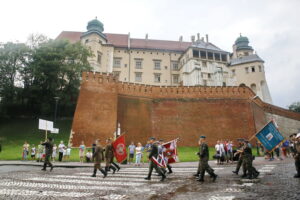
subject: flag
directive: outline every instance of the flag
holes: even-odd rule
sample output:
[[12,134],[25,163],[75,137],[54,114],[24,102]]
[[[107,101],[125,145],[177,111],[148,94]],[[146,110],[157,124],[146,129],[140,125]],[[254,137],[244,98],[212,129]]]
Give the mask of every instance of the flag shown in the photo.
[[164,158],[163,154],[158,154],[158,156],[156,159],[153,155],[151,158],[151,159],[157,166],[161,167],[166,168],[166,162]]
[[177,139],[173,140],[163,144],[164,149],[163,152],[164,157],[168,164],[169,163],[174,163],[179,161],[177,153]]
[[112,143],[114,154],[116,158],[119,163],[123,162],[127,157],[126,147],[125,142],[125,136],[124,134],[120,136]]
[[279,144],[284,141],[284,138],[279,131],[275,124],[273,120],[272,120],[266,125],[255,135],[256,137],[266,149],[268,151],[273,151],[274,148]]

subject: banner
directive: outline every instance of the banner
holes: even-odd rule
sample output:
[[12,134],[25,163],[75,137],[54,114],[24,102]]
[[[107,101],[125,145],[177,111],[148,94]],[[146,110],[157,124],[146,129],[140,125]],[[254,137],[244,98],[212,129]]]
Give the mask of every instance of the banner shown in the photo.
[[51,133],[58,134],[59,133],[59,129],[57,128],[53,128],[53,131],[52,129]]
[[124,134],[120,136],[112,143],[114,154],[116,158],[119,163],[123,162],[125,159],[126,161],[127,155],[125,141],[125,136]]
[[42,120],[44,119],[39,119],[39,124],[38,128],[41,130],[43,130],[52,131],[53,129],[53,123],[52,121]]
[[163,154],[159,154],[157,158],[156,158],[153,156],[152,155],[151,159],[157,166],[161,167],[166,168],[166,162],[164,158]]
[[266,149],[267,151],[271,151],[279,144],[284,140],[284,138],[279,131],[274,123],[274,121],[272,120],[255,135],[256,137]]
[[179,161],[177,153],[177,139],[173,140],[169,142],[163,144],[164,149],[163,152],[164,157],[167,163],[174,163]]

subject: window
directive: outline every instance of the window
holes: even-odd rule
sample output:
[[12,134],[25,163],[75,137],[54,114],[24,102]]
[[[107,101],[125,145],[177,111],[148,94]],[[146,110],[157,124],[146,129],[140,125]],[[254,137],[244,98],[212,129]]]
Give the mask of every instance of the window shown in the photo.
[[98,51],[97,54],[97,63],[101,64],[101,56],[102,56],[101,52]]
[[202,59],[206,59],[207,58],[206,53],[206,51],[200,51],[200,55]]
[[260,65],[257,67],[259,68],[259,72],[262,72],[262,66]]
[[177,84],[178,82],[179,84],[179,75],[173,75],[173,83]]
[[157,73],[155,73],[154,76],[154,82],[156,83],[160,83],[161,79],[161,74]]
[[120,71],[113,71],[113,75],[118,78],[119,78],[120,74]]
[[207,62],[206,61],[202,61],[202,65],[203,67],[207,67]]
[[197,50],[193,50],[193,57],[199,58],[199,51]]
[[179,70],[178,62],[174,61],[172,63],[171,61],[172,70],[176,71]]
[[166,65],[165,67],[166,71],[168,68]]
[[221,60],[225,62],[227,62],[227,55],[225,54],[221,54]]
[[211,77],[211,74],[208,74],[208,79],[212,78]]
[[142,59],[135,59],[135,68],[138,69],[142,69]]
[[249,56],[249,52],[244,52],[245,57],[246,56]]
[[255,66],[252,66],[251,69],[252,72],[255,72]]
[[160,70],[161,68],[161,61],[159,60],[155,60],[154,63],[154,69],[156,70]]
[[138,82],[142,82],[142,72],[135,72],[135,81]]
[[207,52],[208,59],[213,60],[213,53],[211,52]]
[[121,58],[114,58],[113,65],[114,68],[120,68],[121,66]]
[[236,75],[235,72],[235,70],[232,70],[232,75]]
[[215,53],[214,56],[216,61],[220,61],[221,60],[220,55],[219,53]]
[[245,70],[246,73],[249,73],[249,67],[246,67]]

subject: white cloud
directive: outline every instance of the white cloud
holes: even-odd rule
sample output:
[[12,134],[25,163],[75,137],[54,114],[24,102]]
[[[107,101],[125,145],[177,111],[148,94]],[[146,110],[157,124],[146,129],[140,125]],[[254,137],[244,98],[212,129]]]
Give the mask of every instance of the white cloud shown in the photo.
[[0,41],[25,41],[30,33],[40,32],[54,39],[62,30],[79,31],[85,31],[87,22],[97,16],[104,24],[105,32],[116,33],[131,33],[132,37],[138,37],[143,38],[147,32],[150,38],[176,40],[182,35],[185,40],[190,40],[190,36],[199,32],[203,37],[207,32],[211,42],[225,50],[231,51],[232,45],[240,33],[248,37],[252,46],[265,61],[267,81],[275,104],[284,107],[295,101],[300,101],[299,88],[300,63],[298,53],[300,49],[300,16],[299,10],[300,1],[294,0],[250,0],[229,0],[225,1],[213,0],[209,1],[199,0],[153,0],[149,1],[143,0],[113,0],[107,1],[91,0],[83,1],[75,0],[71,1],[55,0],[42,1],[38,0],[11,0],[1,2],[0,23]]

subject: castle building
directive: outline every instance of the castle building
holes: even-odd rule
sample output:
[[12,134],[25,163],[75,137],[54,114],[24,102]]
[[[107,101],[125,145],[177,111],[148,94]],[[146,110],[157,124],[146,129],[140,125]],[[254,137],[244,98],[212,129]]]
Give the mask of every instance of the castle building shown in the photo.
[[248,86],[264,101],[268,103],[272,103],[272,101],[265,77],[264,66],[264,62],[259,56],[255,54],[251,46],[247,37],[240,36],[235,42],[233,46],[233,53],[226,52],[210,42],[207,34],[205,39],[198,34],[196,39],[193,35],[190,42],[184,42],[181,36],[178,41],[160,40],[149,39],[147,34],[144,39],[131,38],[130,33],[126,34],[120,34],[104,33],[104,26],[99,20],[95,19],[88,22],[87,32],[77,32],[65,31],[61,32],[57,39],[66,39],[72,42],[80,42],[90,48],[93,54],[89,61],[95,72],[99,72],[112,73],[118,77],[119,81],[158,86],[221,86]]

